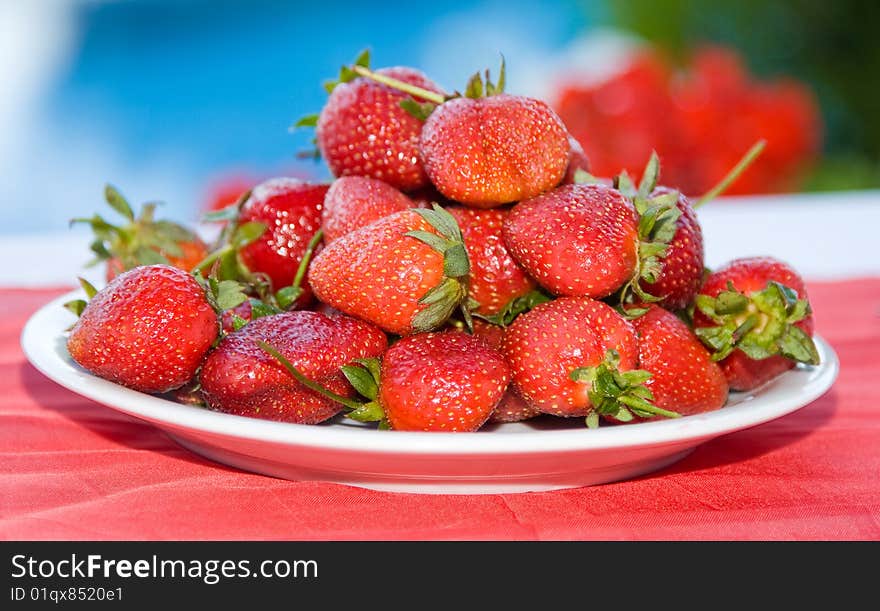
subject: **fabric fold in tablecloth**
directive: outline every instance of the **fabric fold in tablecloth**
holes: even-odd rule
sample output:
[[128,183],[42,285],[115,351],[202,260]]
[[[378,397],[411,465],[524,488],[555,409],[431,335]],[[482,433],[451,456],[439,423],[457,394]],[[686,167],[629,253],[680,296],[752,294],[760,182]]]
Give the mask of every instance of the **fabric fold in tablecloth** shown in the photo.
[[681,461],[661,471],[637,479],[586,488],[540,493],[471,496],[394,494],[320,482],[291,482],[238,471],[203,459],[181,448],[156,428],[69,392],[41,375],[25,360],[18,341],[28,316],[63,290],[0,289],[4,312],[0,325],[0,539],[119,540],[231,540],[562,539],[595,540],[718,539],[879,540],[880,534],[880,413],[876,380],[880,366],[880,277],[857,280],[809,283],[818,333],[830,342],[842,362],[839,380],[824,397],[788,416],[707,442]]

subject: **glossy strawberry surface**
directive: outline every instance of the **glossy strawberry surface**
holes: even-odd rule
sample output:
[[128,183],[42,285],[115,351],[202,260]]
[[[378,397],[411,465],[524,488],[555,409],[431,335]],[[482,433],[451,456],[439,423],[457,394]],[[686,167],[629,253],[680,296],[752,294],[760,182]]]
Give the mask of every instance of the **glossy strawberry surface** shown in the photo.
[[330,242],[356,229],[366,226],[374,221],[399,211],[417,207],[416,203],[403,193],[381,180],[358,176],[344,176],[334,180],[325,196],[322,220],[325,242]]
[[[422,121],[412,116],[399,105],[408,95],[383,84],[363,78],[357,78],[350,82],[336,85],[319,116],[316,134],[320,152],[334,176],[356,175],[380,179],[403,191],[424,187],[428,182],[419,155],[419,144],[422,128]],[[440,89],[420,71],[405,67],[378,69],[377,73],[438,93]]]
[[96,375],[134,389],[150,393],[163,393],[179,387],[192,379],[219,332],[217,315],[207,301],[204,290],[189,273],[168,265],[151,265],[137,267],[116,277],[93,297],[72,329],[67,341],[68,352],[76,362]]
[[429,223],[413,211],[401,211],[379,220],[372,224],[352,232],[328,244],[314,259],[310,268],[311,285],[319,300],[338,310],[374,323],[389,332],[399,334],[413,333],[413,317],[428,306],[418,301],[444,278],[443,255],[424,243],[405,234],[415,230],[435,232]]
[[728,383],[720,366],[711,359],[711,354],[683,321],[670,312],[656,305],[650,305],[646,313],[631,321],[639,337],[639,368],[649,372],[653,375],[645,384],[653,393],[652,403],[659,407],[677,412],[683,416],[716,410],[724,406],[728,395]]
[[475,431],[485,423],[503,396],[510,379],[510,369],[501,354],[477,338],[466,334],[453,332],[415,334],[399,340],[388,350],[383,359],[379,399],[391,428],[397,430],[420,431]]
[[[255,241],[242,248],[239,255],[242,262],[251,272],[263,274],[271,280],[273,291],[291,285],[309,242],[321,227],[323,204],[329,185],[282,177],[268,180],[255,187],[240,210],[238,223],[260,222],[266,226],[266,231]],[[303,304],[309,301],[311,294],[307,280],[302,286],[304,291]]]
[[553,188],[561,182],[567,169],[570,149],[567,131],[554,111],[543,101],[525,97],[500,94],[478,99],[457,98],[440,105],[426,120],[422,134],[421,150],[426,172],[437,189],[447,198],[474,207],[489,208],[535,196]]
[[351,396],[355,394],[339,369],[355,359],[381,356],[387,346],[387,337],[373,325],[345,316],[331,316],[309,311],[294,311],[258,318],[224,338],[208,357],[200,373],[202,393],[208,406],[215,410],[238,415],[303,424],[314,424],[332,417],[343,408],[340,404],[307,388],[291,376],[277,360],[258,345],[260,341],[266,342],[276,349],[309,379],[340,395]]
[[446,209],[457,220],[463,234],[471,265],[469,296],[480,305],[473,311],[487,315],[495,314],[505,307],[510,301],[531,291],[536,287],[536,283],[510,254],[502,236],[503,223],[509,212],[509,208],[499,208],[484,210],[459,206],[452,206]]
[[633,275],[637,262],[639,242],[635,209],[630,202],[617,190],[602,184],[563,185],[546,194],[521,202],[513,207],[503,226],[504,240],[515,259],[543,286],[557,295],[603,297],[611,294]]
[[518,317],[505,333],[503,344],[503,352],[511,368],[513,388],[533,407],[545,413],[561,416],[582,416],[587,414],[592,406],[588,395],[589,385],[572,380],[570,376],[575,369],[599,365],[606,357],[609,350],[615,350],[619,357],[619,371],[625,371],[636,368],[638,361],[638,345],[636,333],[632,325],[607,304],[587,297],[564,297],[540,305]]

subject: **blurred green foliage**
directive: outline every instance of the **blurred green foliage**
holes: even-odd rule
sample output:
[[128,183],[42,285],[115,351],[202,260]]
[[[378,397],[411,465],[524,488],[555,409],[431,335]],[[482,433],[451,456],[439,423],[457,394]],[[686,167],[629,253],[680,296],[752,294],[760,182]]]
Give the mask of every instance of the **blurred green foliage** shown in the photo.
[[720,0],[708,2],[681,0],[609,0],[609,8],[616,24],[657,44],[679,59],[684,59],[693,47],[708,43],[718,43],[734,47],[742,53],[751,71],[761,78],[790,76],[808,83],[817,95],[825,124],[823,161],[804,186],[813,190],[880,187],[880,0]]

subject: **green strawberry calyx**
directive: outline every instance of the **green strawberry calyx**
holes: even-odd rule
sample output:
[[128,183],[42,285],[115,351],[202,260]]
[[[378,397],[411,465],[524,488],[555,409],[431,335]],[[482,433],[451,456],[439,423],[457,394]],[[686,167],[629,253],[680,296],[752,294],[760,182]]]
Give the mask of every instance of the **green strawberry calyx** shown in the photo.
[[719,362],[738,348],[751,359],[760,360],[776,355],[781,355],[794,361],[814,365],[819,364],[820,358],[813,339],[796,324],[811,315],[811,308],[807,299],[800,299],[796,291],[776,281],[768,281],[764,289],[746,295],[735,288],[732,282],[728,282],[727,288],[714,297],[702,294],[696,296],[695,307],[718,326],[700,327],[695,330],[698,337],[712,352],[712,359]]
[[607,352],[604,360],[596,366],[575,368],[569,375],[571,380],[589,385],[588,394],[592,408],[586,418],[586,425],[590,428],[597,428],[602,415],[611,416],[622,422],[628,422],[637,417],[648,418],[659,415],[669,418],[679,417],[680,413],[660,408],[652,404],[653,394],[644,384],[653,375],[648,371],[636,369],[621,372],[619,368],[620,360],[619,353],[612,349]]
[[[497,84],[492,82],[489,69],[484,70],[485,81],[480,72],[476,72],[469,80],[463,95],[468,98],[475,99],[497,95],[504,93],[506,84],[506,68],[504,56],[502,54]],[[452,97],[460,97],[461,94],[456,93]]]
[[367,401],[361,401],[340,395],[309,379],[303,374],[282,354],[275,347],[264,341],[258,341],[260,348],[276,359],[293,378],[306,387],[315,392],[344,406],[348,410],[346,417],[362,422],[379,422],[379,429],[389,429],[384,410],[378,400],[379,386],[381,372],[380,361],[376,358],[355,359],[352,363],[341,367],[341,371],[352,386]]
[[525,294],[512,299],[500,310],[493,314],[480,314],[475,311],[481,305],[477,302],[471,303],[472,316],[478,318],[495,325],[506,327],[510,325],[519,315],[529,311],[538,305],[552,300],[553,298],[544,291],[535,289]]
[[[652,294],[643,288],[642,283],[653,284],[659,279],[662,270],[663,260],[668,255],[669,245],[676,233],[678,221],[682,214],[677,204],[680,196],[679,191],[671,191],[654,194],[660,174],[660,161],[656,151],[652,153],[637,187],[625,171],[615,177],[613,183],[615,188],[631,201],[638,215],[638,231],[639,243],[635,270],[629,281],[620,290],[620,306],[637,302],[645,304],[659,301],[664,297]],[[635,316],[643,311],[627,310],[628,316]]]
[[415,332],[431,331],[440,327],[447,321],[456,309],[460,308],[468,329],[473,329],[472,320],[468,300],[468,280],[470,272],[470,262],[461,231],[455,218],[435,202],[432,209],[411,209],[421,216],[437,233],[421,230],[408,231],[405,235],[418,240],[429,246],[443,256],[444,276],[443,280],[423,295],[418,301],[426,307],[416,313],[412,320],[412,327]]
[[207,301],[218,315],[222,314],[224,311],[233,309],[248,300],[245,286],[237,281],[233,280],[218,280],[216,276],[212,275],[206,277],[198,270],[194,270],[193,275],[198,283],[205,291]]
[[81,277],[77,277],[81,287],[86,296],[86,299],[76,299],[64,303],[63,306],[79,318],[82,314],[91,299],[97,294],[98,290],[87,280]]
[[126,221],[121,224],[112,224],[98,213],[88,218],[80,217],[71,219],[70,224],[86,224],[90,226],[95,237],[89,247],[96,257],[86,265],[93,266],[101,262],[113,259],[118,260],[122,271],[128,270],[141,265],[169,264],[169,257],[181,257],[183,253],[181,244],[197,241],[197,236],[192,232],[181,225],[172,221],[155,219],[156,202],[145,203],[137,216],[127,200],[114,186],[107,184],[104,189],[104,197],[107,204]]

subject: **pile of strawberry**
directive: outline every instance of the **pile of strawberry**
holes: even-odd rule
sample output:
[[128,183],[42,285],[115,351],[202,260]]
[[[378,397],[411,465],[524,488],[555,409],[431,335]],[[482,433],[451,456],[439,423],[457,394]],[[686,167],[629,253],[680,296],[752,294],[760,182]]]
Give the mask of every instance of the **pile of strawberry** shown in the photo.
[[[184,227],[155,219],[150,204],[139,216],[114,188],[106,189],[107,201],[126,221],[115,225],[97,215],[87,220],[97,233],[91,249],[108,264],[110,282],[100,292],[83,282],[89,299],[67,304],[80,317],[69,332],[68,349],[75,362],[97,375],[125,386],[232,414],[303,424],[321,423],[339,414],[383,428],[418,431],[475,431],[488,422],[519,421],[542,414],[584,418],[590,427],[684,416],[723,408],[731,390],[755,389],[799,363],[818,363],[804,281],[787,264],[770,258],[741,258],[711,273],[704,269],[702,232],[692,203],[679,192],[659,184],[659,159],[652,156],[637,184],[624,172],[608,180],[589,175],[587,160],[556,113],[544,101],[504,93],[504,65],[497,80],[474,74],[463,93],[446,94],[423,74],[411,68],[370,69],[365,54],[354,65],[343,68],[321,113],[300,122],[316,126],[316,145],[336,178],[329,185],[281,177],[265,181],[208,220],[224,224],[219,238],[210,248]],[[199,251],[198,263],[184,255]]]

